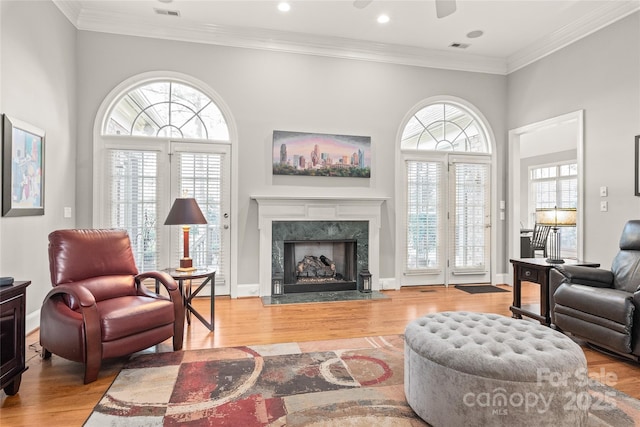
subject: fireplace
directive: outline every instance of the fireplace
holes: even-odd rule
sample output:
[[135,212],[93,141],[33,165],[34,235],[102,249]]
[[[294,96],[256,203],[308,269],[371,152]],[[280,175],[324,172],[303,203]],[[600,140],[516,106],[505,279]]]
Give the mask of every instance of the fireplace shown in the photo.
[[238,296],[268,296],[272,295],[274,280],[283,282],[284,266],[284,241],[355,241],[356,261],[355,277],[359,278],[362,270],[369,270],[373,291],[380,288],[379,281],[381,206],[387,198],[371,196],[325,196],[271,195],[269,196],[251,196],[258,203],[258,222],[260,233],[259,257],[259,283],[257,291],[250,285],[239,287]]
[[368,221],[272,221],[272,277],[282,277],[284,284],[283,293],[353,290],[357,289],[357,278],[361,270],[368,268],[368,246],[369,226]]
[[357,289],[357,240],[295,240],[293,241],[284,241],[283,277],[284,283],[284,293],[353,290]]

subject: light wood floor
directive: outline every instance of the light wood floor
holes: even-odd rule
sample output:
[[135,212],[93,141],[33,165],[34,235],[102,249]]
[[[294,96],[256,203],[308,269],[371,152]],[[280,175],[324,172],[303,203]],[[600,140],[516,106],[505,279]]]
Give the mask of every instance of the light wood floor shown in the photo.
[[[431,287],[405,288],[398,291],[384,291],[391,298],[387,300],[275,306],[264,307],[259,298],[233,299],[226,297],[216,297],[215,332],[209,332],[196,318],[186,331],[184,349],[192,349],[380,335],[403,333],[408,322],[427,313],[459,310],[510,315],[509,306],[512,301],[512,293],[469,294],[451,287]],[[27,337],[29,370],[24,374],[18,395],[8,397],[0,390],[0,423],[1,427],[16,426],[81,426],[115,377],[126,358],[104,362],[98,381],[87,385],[83,385],[83,368],[81,364],[67,361],[55,355],[49,361],[39,358],[38,332],[34,332]],[[584,347],[591,375],[636,398],[640,398],[640,365],[609,356]],[[538,285],[524,283],[523,288],[523,305],[537,303]],[[146,351],[151,352],[172,351],[171,343],[168,341]],[[195,303],[199,311],[207,313],[208,301],[200,299]]]

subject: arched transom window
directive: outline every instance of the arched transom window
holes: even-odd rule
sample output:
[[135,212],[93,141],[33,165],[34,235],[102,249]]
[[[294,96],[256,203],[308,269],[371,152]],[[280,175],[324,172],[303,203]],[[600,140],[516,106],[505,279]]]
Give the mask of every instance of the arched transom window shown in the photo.
[[449,151],[462,152],[491,153],[484,132],[479,123],[468,111],[450,103],[437,103],[428,106],[417,112],[408,122],[404,129],[401,140],[401,150],[410,150]]
[[197,89],[185,83],[173,81],[155,81],[142,84],[127,92],[117,100],[108,114],[104,125],[103,134],[108,135],[129,135],[134,136],[229,141],[229,133],[227,124],[219,108],[209,97]]

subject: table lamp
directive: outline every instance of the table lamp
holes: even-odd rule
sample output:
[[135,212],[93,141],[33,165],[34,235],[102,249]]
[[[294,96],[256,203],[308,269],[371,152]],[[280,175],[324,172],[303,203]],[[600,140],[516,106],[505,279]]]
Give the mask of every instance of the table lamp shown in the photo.
[[181,271],[193,271],[197,269],[193,266],[193,262],[189,255],[189,235],[190,225],[195,224],[207,224],[206,220],[194,198],[176,198],[172,207],[165,221],[164,225],[182,225],[183,231],[183,256],[180,260],[180,267],[175,270]]
[[536,209],[536,223],[540,225],[545,225],[552,226],[551,233],[549,237],[549,257],[545,260],[549,263],[559,264],[564,263],[564,261],[561,256],[560,239],[560,234],[557,227],[561,227],[576,226],[577,214],[576,208],[555,208],[542,208]]

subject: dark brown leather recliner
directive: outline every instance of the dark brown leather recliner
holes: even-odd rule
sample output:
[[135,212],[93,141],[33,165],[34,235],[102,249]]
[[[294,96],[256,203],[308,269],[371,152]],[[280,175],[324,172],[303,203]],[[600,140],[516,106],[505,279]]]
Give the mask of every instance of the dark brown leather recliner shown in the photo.
[[640,219],[626,222],[619,244],[620,250],[613,260],[611,271],[590,267],[561,265],[550,271],[550,303],[552,324],[561,331],[569,333],[603,349],[634,359],[639,360],[640,350]]
[[[85,364],[84,384],[97,380],[102,359],[124,356],[147,348],[173,337],[173,347],[177,352],[183,345],[184,315],[183,300],[175,280],[165,272],[138,273],[128,235],[122,230],[88,230],[61,230],[52,232],[49,236],[49,257],[51,278],[54,289],[46,296],[41,310],[40,333],[40,342],[43,348],[43,357],[48,358],[53,353],[67,359]],[[141,282],[147,278],[156,279],[167,290],[169,297],[156,294],[148,290]]]

